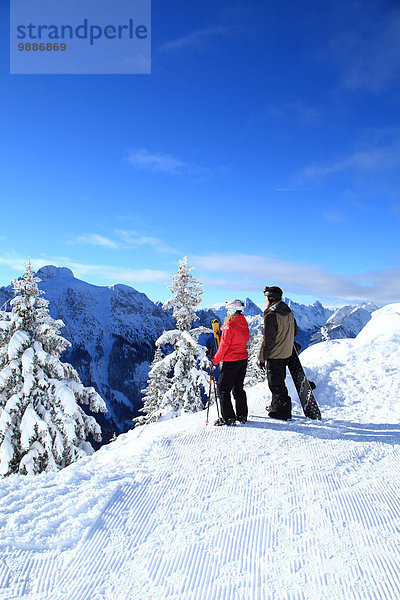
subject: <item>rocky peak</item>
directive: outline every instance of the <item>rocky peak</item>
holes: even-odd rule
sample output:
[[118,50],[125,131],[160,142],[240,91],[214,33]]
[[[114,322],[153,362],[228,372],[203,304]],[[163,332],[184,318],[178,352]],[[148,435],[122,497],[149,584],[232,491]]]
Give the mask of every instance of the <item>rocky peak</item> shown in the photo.
[[60,277],[67,279],[74,279],[74,274],[70,269],[66,267],[57,267],[53,265],[48,265],[39,269],[36,274],[42,281],[46,281]]

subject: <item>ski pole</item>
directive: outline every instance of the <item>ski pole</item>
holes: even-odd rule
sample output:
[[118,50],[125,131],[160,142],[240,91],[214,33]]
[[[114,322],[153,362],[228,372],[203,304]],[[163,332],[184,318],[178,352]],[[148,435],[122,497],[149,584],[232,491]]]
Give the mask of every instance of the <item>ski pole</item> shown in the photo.
[[[214,391],[215,403],[216,403],[217,413],[218,418],[220,418],[220,413],[218,401],[218,397],[216,387],[215,379],[213,373],[214,366],[211,358],[210,365],[210,379],[208,399],[207,407],[206,424],[210,423],[209,422],[209,410],[211,402],[211,397],[212,391]],[[214,349],[210,348],[210,353],[212,357],[213,354],[213,350]]]
[[210,423],[209,422],[209,410],[211,402],[211,394],[214,390],[214,394],[217,412],[217,417],[220,418],[220,410],[219,406],[215,380],[213,373],[213,366],[210,366],[210,377],[209,396],[207,408],[206,424]]
[[[215,340],[215,342],[217,350],[219,349],[220,341],[220,325],[218,319],[214,319],[212,322],[212,328]],[[217,413],[219,419],[221,417],[218,402],[218,398],[215,381],[215,379],[213,376],[213,381],[215,397],[216,404],[217,408]]]
[[[208,422],[208,412],[210,403],[211,393],[211,384],[212,382],[217,412],[218,419],[221,415],[220,413],[220,409],[218,401],[218,397],[215,380],[213,372],[214,365],[211,360],[210,373],[210,390],[208,407],[207,412],[207,424]],[[216,349],[218,350],[220,342],[220,325],[218,319],[213,319],[211,324],[213,332]],[[211,353],[214,354],[214,352]]]
[[215,380],[215,379],[212,373],[213,390],[214,389],[215,400],[217,411],[217,415],[218,419],[221,417],[220,410],[219,406],[218,397]]
[[210,365],[210,377],[209,390],[207,407],[206,422],[207,425],[209,422],[209,411],[211,399],[211,395],[212,377],[212,368]]

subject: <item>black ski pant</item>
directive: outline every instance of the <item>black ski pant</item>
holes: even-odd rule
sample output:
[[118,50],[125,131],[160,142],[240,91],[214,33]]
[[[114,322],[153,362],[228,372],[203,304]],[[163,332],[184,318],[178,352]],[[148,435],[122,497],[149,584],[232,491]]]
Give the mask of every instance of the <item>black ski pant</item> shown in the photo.
[[288,359],[267,359],[267,364],[266,362],[268,384],[272,395],[272,400],[268,412],[276,414],[283,418],[291,418],[291,400],[285,382]]
[[[247,364],[247,359],[235,361],[224,361],[218,381],[217,388],[218,396],[220,400],[222,418],[226,421],[231,420],[247,418],[248,414],[247,400],[246,393],[243,388],[243,384],[246,372]],[[231,391],[235,400],[236,415],[233,409],[231,398]]]

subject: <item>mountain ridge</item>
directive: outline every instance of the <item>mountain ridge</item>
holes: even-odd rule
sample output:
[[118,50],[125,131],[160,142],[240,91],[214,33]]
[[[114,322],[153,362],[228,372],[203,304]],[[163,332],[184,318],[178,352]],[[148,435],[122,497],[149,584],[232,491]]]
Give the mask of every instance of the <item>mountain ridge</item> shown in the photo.
[[[133,427],[132,421],[142,404],[141,390],[146,386],[148,371],[153,358],[155,340],[166,330],[175,328],[175,322],[170,311],[164,311],[160,302],[154,303],[143,293],[126,284],[115,284],[107,286],[97,286],[76,278],[70,268],[47,265],[37,271],[36,275],[41,279],[38,285],[45,293],[51,316],[65,322],[61,334],[71,342],[72,347],[64,353],[62,358],[74,366],[85,386],[94,386],[107,403],[108,413],[96,416],[102,427],[104,440],[108,441],[114,432],[119,433]],[[311,305],[303,305],[285,298],[295,315],[300,329],[297,339],[303,348],[323,340],[356,335],[369,319],[374,306],[364,307],[343,307],[336,310],[326,308],[318,301]],[[263,311],[250,298],[246,298],[244,313],[248,319],[251,335],[262,333],[263,323]],[[218,308],[203,308],[196,310],[200,320],[193,325],[209,327],[212,320],[217,317],[222,322],[226,316],[226,309],[222,306]],[[0,306],[14,297],[12,285],[0,288]],[[206,335],[199,341],[206,343]]]
[[[132,287],[121,284],[110,286],[96,286],[75,278],[70,268],[49,266],[39,269],[36,274],[41,280],[37,286],[45,292],[44,297],[50,302],[49,311],[52,317],[63,321],[65,326],[60,332],[73,346],[64,352],[62,359],[72,364],[76,369],[84,385],[94,387],[107,403],[108,413],[96,416],[102,427],[104,441],[108,441],[114,432],[119,433],[133,427],[132,421],[142,404],[141,390],[146,384],[148,370],[154,354],[154,343],[164,330],[175,328],[172,318],[143,294]],[[0,289],[0,305],[14,297],[12,286]]]

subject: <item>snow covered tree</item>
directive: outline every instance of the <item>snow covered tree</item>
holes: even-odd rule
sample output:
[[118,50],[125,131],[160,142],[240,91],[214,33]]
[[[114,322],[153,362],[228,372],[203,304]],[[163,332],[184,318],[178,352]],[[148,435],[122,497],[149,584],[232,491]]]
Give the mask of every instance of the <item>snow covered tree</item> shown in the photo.
[[190,274],[193,267],[188,265],[186,256],[179,263],[178,273],[173,277],[172,284],[169,289],[175,295],[163,305],[164,310],[172,308],[172,316],[176,319],[177,329],[164,332],[156,342],[156,347],[167,346],[173,346],[173,351],[163,358],[154,360],[150,371],[148,383],[145,392],[145,405],[142,410],[145,414],[138,423],[149,423],[166,415],[173,416],[178,415],[182,412],[194,412],[203,409],[202,397],[202,390],[207,391],[210,376],[207,372],[208,362],[205,352],[205,348],[198,343],[198,339],[201,333],[208,333],[212,331],[204,327],[190,328],[192,323],[199,319],[194,310],[201,301],[202,285]]
[[71,343],[59,335],[59,331],[64,325],[62,321],[52,319],[49,314],[47,301],[40,296],[44,293],[38,289],[39,278],[35,278],[30,261],[22,278],[13,282],[15,296],[11,303],[12,309],[10,313],[2,313],[0,324],[0,475],[7,475],[12,473],[33,474],[45,471],[55,471],[93,452],[93,448],[86,438],[90,433],[95,440],[101,440],[101,429],[94,418],[85,414],[76,401],[87,404],[92,412],[107,411],[103,400],[92,387],[87,388],[83,386],[76,371],[70,364],[61,362],[60,355]]
[[169,389],[164,395],[162,401],[162,407],[163,414],[170,413],[178,415],[182,412],[195,412],[204,408],[201,398],[202,390],[206,393],[209,381],[209,375],[206,370],[208,366],[208,361],[205,352],[205,348],[198,343],[197,338],[203,332],[209,333],[208,328],[200,327],[189,331],[173,330],[164,332],[156,342],[161,345],[173,345],[175,350],[164,358],[159,367],[166,372],[172,372]]
[[179,266],[177,274],[172,278],[172,286],[167,287],[174,295],[174,297],[166,301],[163,306],[164,311],[172,307],[173,311],[172,316],[176,319],[177,325],[177,329],[181,331],[189,331],[192,323],[199,319],[194,310],[201,302],[201,295],[203,294],[202,285],[194,277],[191,273],[194,267],[187,264],[187,256],[179,261]]
[[151,365],[146,388],[142,391],[144,404],[140,412],[144,414],[134,419],[138,425],[144,425],[158,420],[162,415],[162,409],[164,405],[163,400],[164,395],[168,391],[170,384],[168,377],[164,370],[162,360],[163,358],[161,347],[157,346],[152,364]]
[[258,383],[266,380],[266,376],[265,371],[259,368],[259,354],[263,339],[263,333],[259,331],[255,331],[251,336],[248,343],[248,364],[246,373],[245,384],[247,386],[252,386]]

